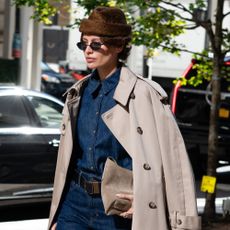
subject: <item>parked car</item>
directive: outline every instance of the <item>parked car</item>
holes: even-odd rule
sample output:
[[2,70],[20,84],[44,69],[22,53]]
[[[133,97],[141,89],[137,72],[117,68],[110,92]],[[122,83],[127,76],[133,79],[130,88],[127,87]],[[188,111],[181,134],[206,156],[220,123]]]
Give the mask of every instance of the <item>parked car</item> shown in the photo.
[[62,116],[63,103],[57,99],[49,95],[31,90],[27,90],[16,87],[0,87],[0,169],[0,183],[52,183],[56,160],[60,134],[59,127],[61,122]]
[[59,144],[60,134],[59,130],[62,118],[63,102],[47,94],[30,90],[23,89],[18,87],[5,87],[1,86],[0,89],[0,207],[21,202],[25,203],[29,201],[34,202],[39,198],[46,199],[51,197],[58,148]]
[[69,74],[73,77],[75,78],[73,79],[80,80],[86,76],[86,75],[90,74],[90,71],[84,70],[70,70]]
[[70,75],[68,74],[55,72],[47,63],[42,62],[41,65],[42,72],[41,87],[41,91],[54,96],[64,101],[65,97],[64,99],[63,95],[69,87],[70,88],[76,81],[76,79]]
[[[172,93],[171,104],[172,110],[176,117],[178,124],[183,136],[191,160],[195,175],[198,178],[205,174],[207,166],[208,139],[209,125],[209,117],[212,93],[209,87],[209,82],[205,81],[197,87],[188,86],[182,86],[179,81],[175,86]],[[218,126],[218,167],[230,166],[230,79],[226,78],[222,78],[221,87],[221,101],[219,109]],[[194,59],[190,64],[182,76],[187,79],[196,75],[196,69],[193,68],[194,64],[199,63]],[[229,181],[229,169],[227,173],[217,172],[222,181]],[[230,57],[225,58],[225,66],[230,72]]]

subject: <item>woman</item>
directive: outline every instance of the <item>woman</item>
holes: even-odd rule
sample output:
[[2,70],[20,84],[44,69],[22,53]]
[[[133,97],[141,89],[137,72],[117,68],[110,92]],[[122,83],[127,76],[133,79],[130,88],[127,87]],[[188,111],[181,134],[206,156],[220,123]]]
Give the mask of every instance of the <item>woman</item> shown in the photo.
[[[154,229],[158,230],[173,229],[200,229],[200,221],[197,215],[193,176],[183,141],[175,121],[165,100],[167,96],[160,86],[153,82],[149,82],[133,73],[121,63],[121,59],[125,60],[130,49],[129,45],[131,34],[131,27],[127,24],[124,14],[120,9],[111,7],[97,7],[91,14],[88,19],[83,19],[80,25],[81,40],[77,45],[84,53],[88,68],[94,70],[91,75],[75,84],[68,92],[63,114],[62,130],[55,177],[53,197],[50,214],[49,229],[103,230]],[[134,182],[133,195],[117,194],[119,198],[132,201],[132,207],[119,215],[106,216],[104,210],[100,190],[102,173],[107,156],[114,158],[120,166],[132,170]]]

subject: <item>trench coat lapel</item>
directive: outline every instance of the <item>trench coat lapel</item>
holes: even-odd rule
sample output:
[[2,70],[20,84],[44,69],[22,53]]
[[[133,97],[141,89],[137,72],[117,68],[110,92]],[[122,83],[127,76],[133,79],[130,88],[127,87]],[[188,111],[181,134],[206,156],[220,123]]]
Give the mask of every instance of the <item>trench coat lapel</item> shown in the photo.
[[116,101],[124,106],[128,106],[127,105],[130,95],[132,92],[137,80],[137,76],[126,67],[122,67],[120,77],[120,79],[116,89],[113,97]]
[[67,105],[70,118],[71,124],[72,134],[73,138],[75,134],[76,122],[77,116],[79,108],[79,105],[81,97],[82,92],[84,88],[84,84],[87,82],[88,76],[86,76],[83,80],[77,83],[68,90],[67,99]]
[[112,132],[113,134],[126,150],[128,153],[132,153],[131,148],[130,141],[131,137],[130,128],[130,123],[129,121],[130,117],[128,109],[128,103],[129,99],[137,80],[137,77],[127,68],[122,66],[120,78],[118,85],[116,89],[113,97],[117,102],[118,104],[114,106],[114,107],[103,114],[102,113],[102,118],[105,123]]

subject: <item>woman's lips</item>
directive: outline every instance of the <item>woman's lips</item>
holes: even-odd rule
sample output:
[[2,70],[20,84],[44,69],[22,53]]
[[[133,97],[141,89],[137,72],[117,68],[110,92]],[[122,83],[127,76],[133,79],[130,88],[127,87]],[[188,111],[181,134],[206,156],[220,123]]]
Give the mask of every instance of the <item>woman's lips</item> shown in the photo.
[[91,63],[95,61],[95,59],[93,58],[86,58],[87,63]]

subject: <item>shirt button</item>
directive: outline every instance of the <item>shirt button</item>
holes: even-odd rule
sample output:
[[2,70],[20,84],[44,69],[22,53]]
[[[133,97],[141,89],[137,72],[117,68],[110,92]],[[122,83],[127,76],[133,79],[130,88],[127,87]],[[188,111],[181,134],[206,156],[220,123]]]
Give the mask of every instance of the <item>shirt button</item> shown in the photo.
[[143,166],[144,169],[146,170],[150,170],[151,168],[149,164],[147,163],[146,162]]
[[142,135],[143,133],[143,131],[141,127],[137,127],[137,132]]
[[96,130],[93,130],[94,135],[96,132]]
[[101,94],[98,96],[102,97],[104,95]]
[[97,111],[96,114],[97,115],[100,113]]
[[89,168],[92,170],[95,168],[92,166]]
[[150,202],[149,204],[149,208],[154,209],[158,208],[157,207],[155,203],[154,202]]
[[88,148],[91,152],[92,148],[91,147]]

